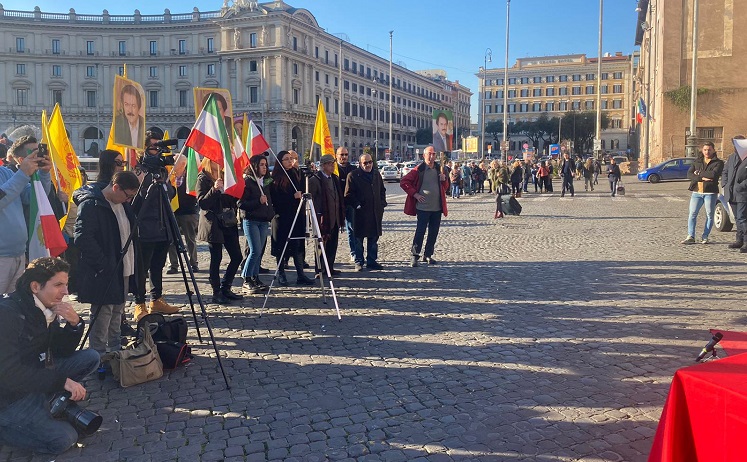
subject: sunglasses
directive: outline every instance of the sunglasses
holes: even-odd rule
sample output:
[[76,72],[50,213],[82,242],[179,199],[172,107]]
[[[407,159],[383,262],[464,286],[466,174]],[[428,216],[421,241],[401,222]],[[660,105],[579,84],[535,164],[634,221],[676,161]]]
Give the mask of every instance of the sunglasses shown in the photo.
[[114,163],[115,165],[120,167],[125,166],[125,162],[120,160],[115,160]]
[[372,165],[373,163],[373,161],[367,161],[363,162],[363,165]]

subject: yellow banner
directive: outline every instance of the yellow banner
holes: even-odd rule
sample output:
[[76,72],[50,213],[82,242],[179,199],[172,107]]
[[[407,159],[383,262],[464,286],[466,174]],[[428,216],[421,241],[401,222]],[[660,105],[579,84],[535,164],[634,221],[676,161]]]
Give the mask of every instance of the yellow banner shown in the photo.
[[[56,183],[57,190],[65,193],[68,197],[68,201],[72,201],[72,192],[82,186],[82,176],[80,170],[80,162],[67,135],[61,112],[58,103],[54,108],[48,124],[46,133],[48,145],[49,155],[56,173],[52,176]],[[60,226],[63,227],[67,217],[63,217],[60,221]]]
[[324,108],[320,99],[318,107],[315,126],[312,141],[315,143],[320,145],[321,151],[321,155],[329,154],[334,156],[335,154],[330,132]]
[[465,139],[465,152],[474,153],[478,152],[478,138],[476,137],[468,137],[466,138]]

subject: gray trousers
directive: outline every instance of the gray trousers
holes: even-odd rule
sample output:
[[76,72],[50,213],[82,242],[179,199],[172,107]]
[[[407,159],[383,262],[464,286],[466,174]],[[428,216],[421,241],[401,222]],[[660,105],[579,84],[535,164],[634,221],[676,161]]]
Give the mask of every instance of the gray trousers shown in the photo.
[[[91,323],[89,335],[90,348],[102,355],[109,351],[116,351],[121,349],[121,326],[123,318],[125,303],[120,304],[91,305]],[[125,282],[124,287],[127,292],[129,276],[124,278]],[[125,293],[125,301],[128,295]]]

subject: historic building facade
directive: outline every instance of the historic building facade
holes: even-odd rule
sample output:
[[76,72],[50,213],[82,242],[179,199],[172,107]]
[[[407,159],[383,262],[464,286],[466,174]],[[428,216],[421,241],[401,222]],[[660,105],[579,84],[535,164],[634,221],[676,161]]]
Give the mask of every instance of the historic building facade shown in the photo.
[[[692,2],[666,2],[662,0],[640,0],[638,6],[639,13],[635,34],[635,44],[641,46],[640,59],[636,78],[640,83],[636,96],[646,100],[651,117],[643,125],[640,138],[641,157],[648,153],[649,165],[654,165],[664,160],[685,155],[690,123],[690,91],[692,58],[692,29],[693,23]],[[747,61],[747,42],[736,27],[747,22],[747,0],[700,0],[698,19],[697,83],[696,144],[713,141],[720,156],[729,156],[734,150],[730,139],[737,134],[747,135],[747,75],[744,71]]]
[[390,76],[390,62],[324,31],[309,10],[294,8],[280,0],[264,3],[236,0],[231,7],[226,2],[219,11],[172,14],[166,9],[163,15],[110,15],[106,10],[100,15],[40,12],[4,10],[0,4],[0,131],[9,131],[24,124],[39,125],[41,112],[59,102],[74,146],[79,155],[92,154],[105,144],[111,121],[114,76],[126,71],[127,77],[140,83],[146,92],[146,126],[169,131],[170,135],[184,141],[194,121],[193,87],[219,87],[231,90],[234,116],[247,112],[262,130],[273,148],[309,151],[318,101],[324,104],[334,143],[346,145],[355,156],[369,146],[373,153],[376,139],[383,154],[389,139],[389,86],[392,82],[392,156],[413,157],[416,130],[430,126],[433,109],[457,109],[460,119],[469,121],[469,105],[459,104],[452,88],[395,64]]
[[[535,120],[544,113],[549,117],[562,117],[566,112],[583,111],[596,111],[597,74],[598,60],[582,54],[572,55],[520,58],[508,70],[508,90],[507,99],[509,123]],[[609,127],[602,131],[602,149],[609,152],[627,152],[635,146],[630,130],[634,116],[632,102],[633,85],[631,57],[620,53],[602,58],[601,109],[609,118]],[[504,68],[496,68],[476,73],[480,82],[479,115],[480,126],[484,107],[485,123],[503,119],[504,89]],[[510,142],[509,151],[517,151],[526,140],[509,132]],[[544,146],[537,146],[541,151]]]

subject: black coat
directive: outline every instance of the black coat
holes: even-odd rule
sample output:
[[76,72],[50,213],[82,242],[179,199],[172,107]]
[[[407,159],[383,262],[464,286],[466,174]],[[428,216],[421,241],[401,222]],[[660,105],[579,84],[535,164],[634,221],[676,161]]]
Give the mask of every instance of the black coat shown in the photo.
[[382,222],[384,209],[387,205],[386,198],[386,190],[380,175],[372,170],[371,181],[367,180],[362,169],[358,168],[349,174],[346,183],[345,198],[346,204],[350,206],[355,210],[354,223],[354,235],[358,238],[369,238],[382,236]]
[[[349,174],[358,168],[349,163],[344,167],[340,166],[338,162],[338,176],[341,184],[341,188],[343,192],[343,194],[346,189],[346,181]],[[346,206],[349,204],[345,204]]]
[[[291,231],[291,226],[297,211],[300,200],[293,197],[296,191],[291,184],[287,181],[282,182],[275,179],[270,186],[270,192],[273,199],[273,203],[276,214],[272,222],[271,239],[271,251],[273,256],[279,257]],[[304,229],[304,215],[302,214],[298,219],[293,229],[292,237],[303,237],[305,232]],[[295,186],[299,191],[303,191],[300,178],[297,170],[293,169],[287,171]],[[276,168],[282,168],[279,164]]]
[[607,168],[607,173],[608,179],[612,179],[618,182],[621,178],[621,172],[618,164],[609,164]]
[[[722,175],[724,163],[721,159],[714,157],[710,162],[706,164],[703,157],[699,156],[692,164],[688,171],[687,176],[690,181],[689,191],[697,191],[697,185],[703,177],[713,180],[704,182],[704,193],[719,193],[719,184],[718,182]],[[738,186],[735,186],[735,193],[738,189]],[[694,173],[698,171],[698,176]]]
[[[126,289],[122,275],[122,264],[117,265],[125,242],[121,241],[118,221],[109,203],[105,198],[99,185],[95,184],[79,189],[74,198],[78,204],[78,212],[74,230],[74,242],[80,252],[78,271],[78,302],[100,305],[124,303]],[[137,238],[136,222],[134,213],[128,202],[123,205],[133,231],[133,241]],[[137,247],[131,241],[130,246],[136,251]]]
[[735,194],[735,184],[738,170],[741,163],[741,159],[737,153],[735,152],[726,160],[724,168],[722,172],[721,181],[721,185],[723,188],[724,199],[728,202],[747,202],[747,193],[739,195]]
[[[345,206],[344,197],[339,178],[333,174],[328,178],[320,171],[314,174],[309,180],[309,189],[312,199],[322,235],[327,236],[335,232],[339,232],[339,228],[344,226],[344,219],[345,215],[344,210]],[[333,198],[328,191],[328,182],[331,181],[337,193],[338,205],[335,210],[332,202]]]
[[63,327],[56,319],[48,327],[43,313],[35,304],[32,294],[24,291],[17,291],[0,299],[0,410],[31,393],[53,393],[63,391],[67,377],[54,369],[45,368],[44,362],[40,361],[40,355],[50,353],[53,359],[70,356],[75,350],[83,334],[82,324],[77,330],[67,324]]
[[[238,202],[239,214],[241,219],[260,222],[270,222],[275,215],[269,184],[264,184],[261,191],[259,185],[254,177],[250,176],[244,176],[245,186],[242,197]],[[259,199],[263,193],[267,199],[267,204],[262,204]]]
[[210,243],[221,244],[225,243],[225,234],[234,234],[238,235],[238,227],[234,226],[229,228],[224,228],[219,222],[217,216],[225,209],[232,209],[234,214],[236,214],[237,208],[237,200],[232,196],[223,193],[219,190],[213,187],[215,182],[207,172],[203,171],[198,175],[197,184],[197,201],[200,208],[197,239]]

